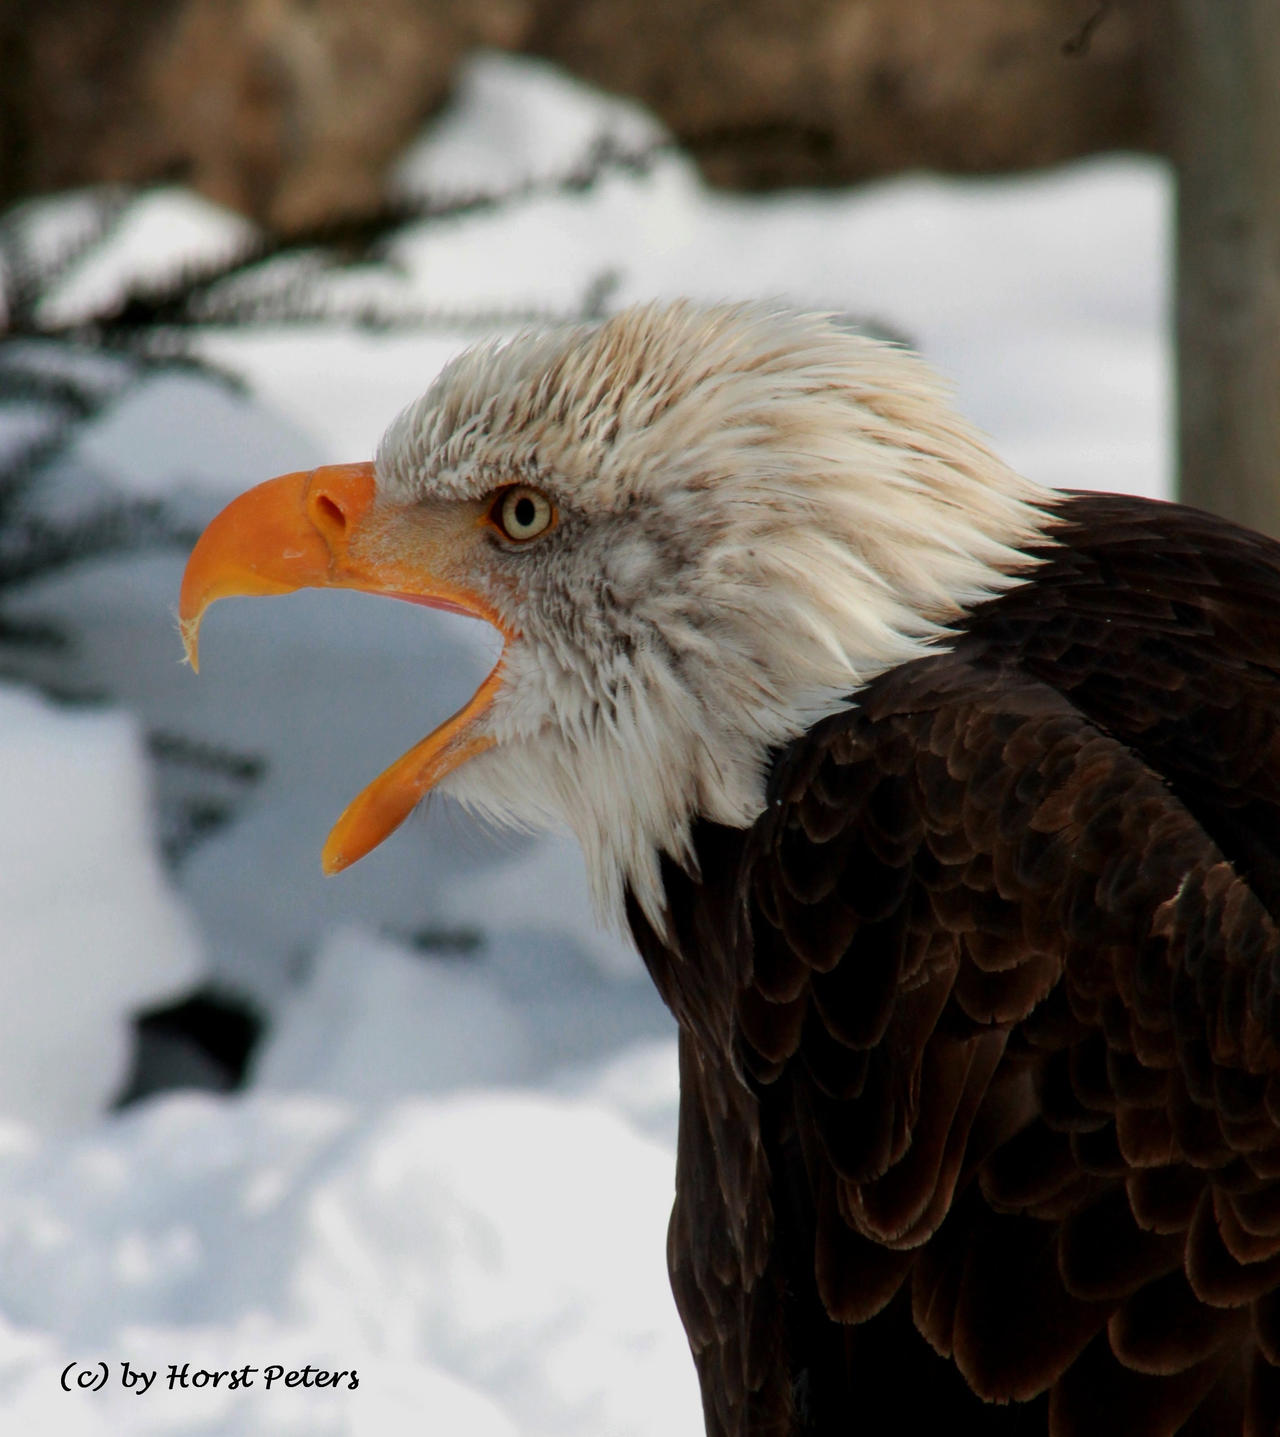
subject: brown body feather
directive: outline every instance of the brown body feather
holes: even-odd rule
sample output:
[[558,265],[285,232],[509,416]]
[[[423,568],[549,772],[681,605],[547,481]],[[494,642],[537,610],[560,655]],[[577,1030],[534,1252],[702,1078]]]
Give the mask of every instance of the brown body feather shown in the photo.
[[681,1026],[682,1101],[676,1199],[668,1244],[673,1284],[701,1377],[708,1430],[715,1437],[918,1431],[936,1421],[993,1434],[1250,1434],[1280,1432],[1280,545],[1192,511],[1109,496],[1072,496],[1034,579],[978,608],[950,649],[891,671],[776,758],[767,811],[748,832],[702,823],[695,831],[699,874],[663,867],[672,939],[663,945],[634,901],[627,910],[642,954]]

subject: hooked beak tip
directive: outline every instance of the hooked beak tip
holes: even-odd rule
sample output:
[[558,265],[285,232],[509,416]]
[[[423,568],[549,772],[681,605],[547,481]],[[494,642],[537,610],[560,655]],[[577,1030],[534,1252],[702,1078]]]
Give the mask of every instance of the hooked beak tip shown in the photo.
[[199,674],[198,636],[200,624],[200,615],[179,619],[179,628],[184,650],[184,662],[190,666],[193,672]]

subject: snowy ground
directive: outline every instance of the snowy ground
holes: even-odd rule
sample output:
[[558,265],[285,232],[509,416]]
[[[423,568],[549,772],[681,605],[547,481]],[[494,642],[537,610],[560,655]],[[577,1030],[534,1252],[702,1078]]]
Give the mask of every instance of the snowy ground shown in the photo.
[[[74,679],[117,696],[115,710],[62,712],[29,692],[0,689],[0,909],[4,916],[0,1083],[0,1430],[26,1434],[524,1434],[669,1437],[700,1431],[695,1384],[662,1269],[674,1139],[674,1045],[669,1024],[624,942],[592,926],[579,861],[566,841],[495,839],[441,804],[340,879],[321,880],[317,856],[328,826],[365,781],[470,694],[493,648],[471,622],[340,594],[218,606],[205,626],[200,680],[181,666],[173,616],[181,559],[100,562],[30,588],[23,607],[75,624]],[[611,308],[650,295],[773,296],[876,320],[907,335],[956,381],[961,403],[1029,475],[1052,484],[1164,493],[1168,466],[1167,177],[1153,162],[1115,159],[1013,182],[897,181],[856,192],[737,198],[705,192],[688,164],[668,155],[647,177],[616,176],[580,195],[533,198],[489,215],[421,228],[398,245],[399,276],[354,276],[353,292],[410,294],[438,310],[570,309],[605,275]],[[205,352],[250,379],[252,401],[179,375],[125,391],[66,467],[49,503],[73,505],[102,492],[166,495],[204,517],[234,491],[281,470],[368,456],[384,424],[474,332],[370,336],[341,327],[206,337]],[[630,143],[653,131],[646,117],[532,64],[488,57],[471,66],[457,104],[404,159],[399,183],[493,187],[572,166],[604,130]],[[166,1095],[115,1115],[103,1112],[124,1073],[127,1013],[185,990],[202,975],[247,992],[273,1019],[244,1096]],[[143,724],[268,756],[270,768],[235,824],[195,852],[174,891],[158,867],[147,804]],[[244,222],[170,192],[139,202],[105,257],[73,274],[54,303],[69,316],[136,274],[235,242]],[[265,1384],[272,1367],[357,1372],[359,1387]],[[248,1368],[253,1386],[195,1385],[195,1374]],[[125,1365],[159,1375],[148,1392],[124,1386]]]

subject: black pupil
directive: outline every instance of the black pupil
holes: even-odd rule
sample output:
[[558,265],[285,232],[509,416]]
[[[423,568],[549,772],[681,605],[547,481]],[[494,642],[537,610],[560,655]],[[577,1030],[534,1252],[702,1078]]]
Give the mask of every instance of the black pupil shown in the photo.
[[526,528],[534,523],[537,511],[534,501],[529,496],[521,496],[515,503],[513,513],[514,521],[517,527]]

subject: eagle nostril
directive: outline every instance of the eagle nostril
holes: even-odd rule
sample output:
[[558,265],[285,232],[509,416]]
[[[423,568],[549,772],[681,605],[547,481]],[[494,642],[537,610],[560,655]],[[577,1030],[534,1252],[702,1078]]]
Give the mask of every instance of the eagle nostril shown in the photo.
[[313,499],[313,519],[322,530],[343,534],[346,528],[346,515],[341,506],[331,496],[321,493]]

